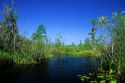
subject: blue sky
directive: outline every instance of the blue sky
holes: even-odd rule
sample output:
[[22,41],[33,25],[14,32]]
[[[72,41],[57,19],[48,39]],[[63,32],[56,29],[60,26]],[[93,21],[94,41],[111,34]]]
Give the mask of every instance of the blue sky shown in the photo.
[[[43,24],[45,26],[47,33],[48,36],[53,42],[55,38],[57,33],[60,33],[65,41],[66,44],[69,44],[73,42],[77,44],[78,44],[80,40],[84,41],[84,39],[88,37],[88,34],[91,30],[92,25],[91,27],[90,21],[94,18],[107,15],[111,15],[113,11],[124,11],[125,9],[125,0],[15,0],[15,7],[16,11],[19,16],[18,21],[17,19],[19,29],[21,34],[23,34],[30,38],[33,32],[35,32],[37,28],[40,24]],[[0,8],[2,11],[3,5],[5,2],[5,0],[0,0]]]

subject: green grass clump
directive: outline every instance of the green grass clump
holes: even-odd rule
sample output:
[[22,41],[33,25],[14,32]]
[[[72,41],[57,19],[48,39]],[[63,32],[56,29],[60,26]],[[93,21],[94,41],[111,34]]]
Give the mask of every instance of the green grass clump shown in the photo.
[[6,52],[2,51],[0,51],[0,60],[3,60],[10,61],[16,64],[26,64],[37,63],[33,60],[32,56],[28,55],[27,56],[25,55],[26,56],[18,54],[14,55],[12,55]]
[[1,51],[0,52],[0,58],[2,59],[6,59],[11,60],[11,55],[10,57],[9,53]]
[[83,50],[81,51],[68,51],[60,53],[59,55],[66,56],[64,55],[71,56],[91,56],[92,55],[92,51],[90,50]]
[[35,63],[35,62],[32,57],[27,55],[28,56],[18,55],[13,55],[15,56],[11,56],[12,60],[17,64],[28,64]]

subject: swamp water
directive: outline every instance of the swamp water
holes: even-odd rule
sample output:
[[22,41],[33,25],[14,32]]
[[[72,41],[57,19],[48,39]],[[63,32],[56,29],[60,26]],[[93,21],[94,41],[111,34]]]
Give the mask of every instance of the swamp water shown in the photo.
[[79,74],[85,75],[92,72],[96,72],[97,70],[98,64],[98,60],[95,59],[91,57],[74,57],[62,56],[64,57],[60,57],[52,58],[48,63],[42,64],[38,64],[22,65],[16,65],[4,67],[2,68],[1,66],[0,71],[0,83],[7,83],[5,82],[14,83],[80,83],[80,81],[77,75],[81,75]]

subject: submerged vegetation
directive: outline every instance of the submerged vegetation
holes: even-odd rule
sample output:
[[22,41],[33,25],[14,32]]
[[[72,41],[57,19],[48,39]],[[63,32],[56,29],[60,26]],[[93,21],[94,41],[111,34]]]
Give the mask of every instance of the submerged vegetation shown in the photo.
[[[79,75],[82,82],[86,81],[84,82],[98,83],[97,81],[107,81],[111,80],[113,81],[108,83],[116,83],[116,81],[121,82],[119,81],[124,81],[125,65],[125,17],[125,13],[123,12],[117,13],[113,13],[112,16],[103,16],[92,20],[92,29],[90,33],[89,32],[90,38],[86,38],[86,39],[83,44],[80,40],[79,46],[73,43],[70,45],[65,45],[65,44],[61,35],[57,33],[57,36],[55,40],[55,42],[51,42],[47,36],[45,26],[42,24],[39,25],[35,33],[32,34],[32,39],[29,39],[24,36],[20,35],[19,32],[17,24],[17,19],[18,17],[15,12],[13,5],[14,3],[11,4],[5,6],[4,11],[4,15],[2,20],[0,20],[0,65],[11,64],[19,64],[38,63],[42,63],[46,62],[54,56],[54,55],[61,56],[65,55],[69,56],[83,56],[87,55],[88,56],[92,56],[97,57],[100,61],[99,72],[100,73],[96,72],[98,74],[91,74],[87,76],[85,76]],[[104,82],[99,82],[102,83],[106,83]]]

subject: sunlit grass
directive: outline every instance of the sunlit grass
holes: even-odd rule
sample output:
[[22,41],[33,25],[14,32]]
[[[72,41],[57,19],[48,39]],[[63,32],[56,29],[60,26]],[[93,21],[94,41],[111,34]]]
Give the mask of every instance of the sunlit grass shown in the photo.
[[0,51],[0,59],[7,60],[7,61],[11,61],[16,64],[26,64],[37,63],[33,60],[32,56],[27,56],[29,55],[25,56],[17,54],[16,55],[12,55],[6,52]]
[[81,51],[72,51],[66,52],[62,52],[60,55],[64,56],[68,55],[66,56],[92,56],[92,51],[90,50],[83,50]]

